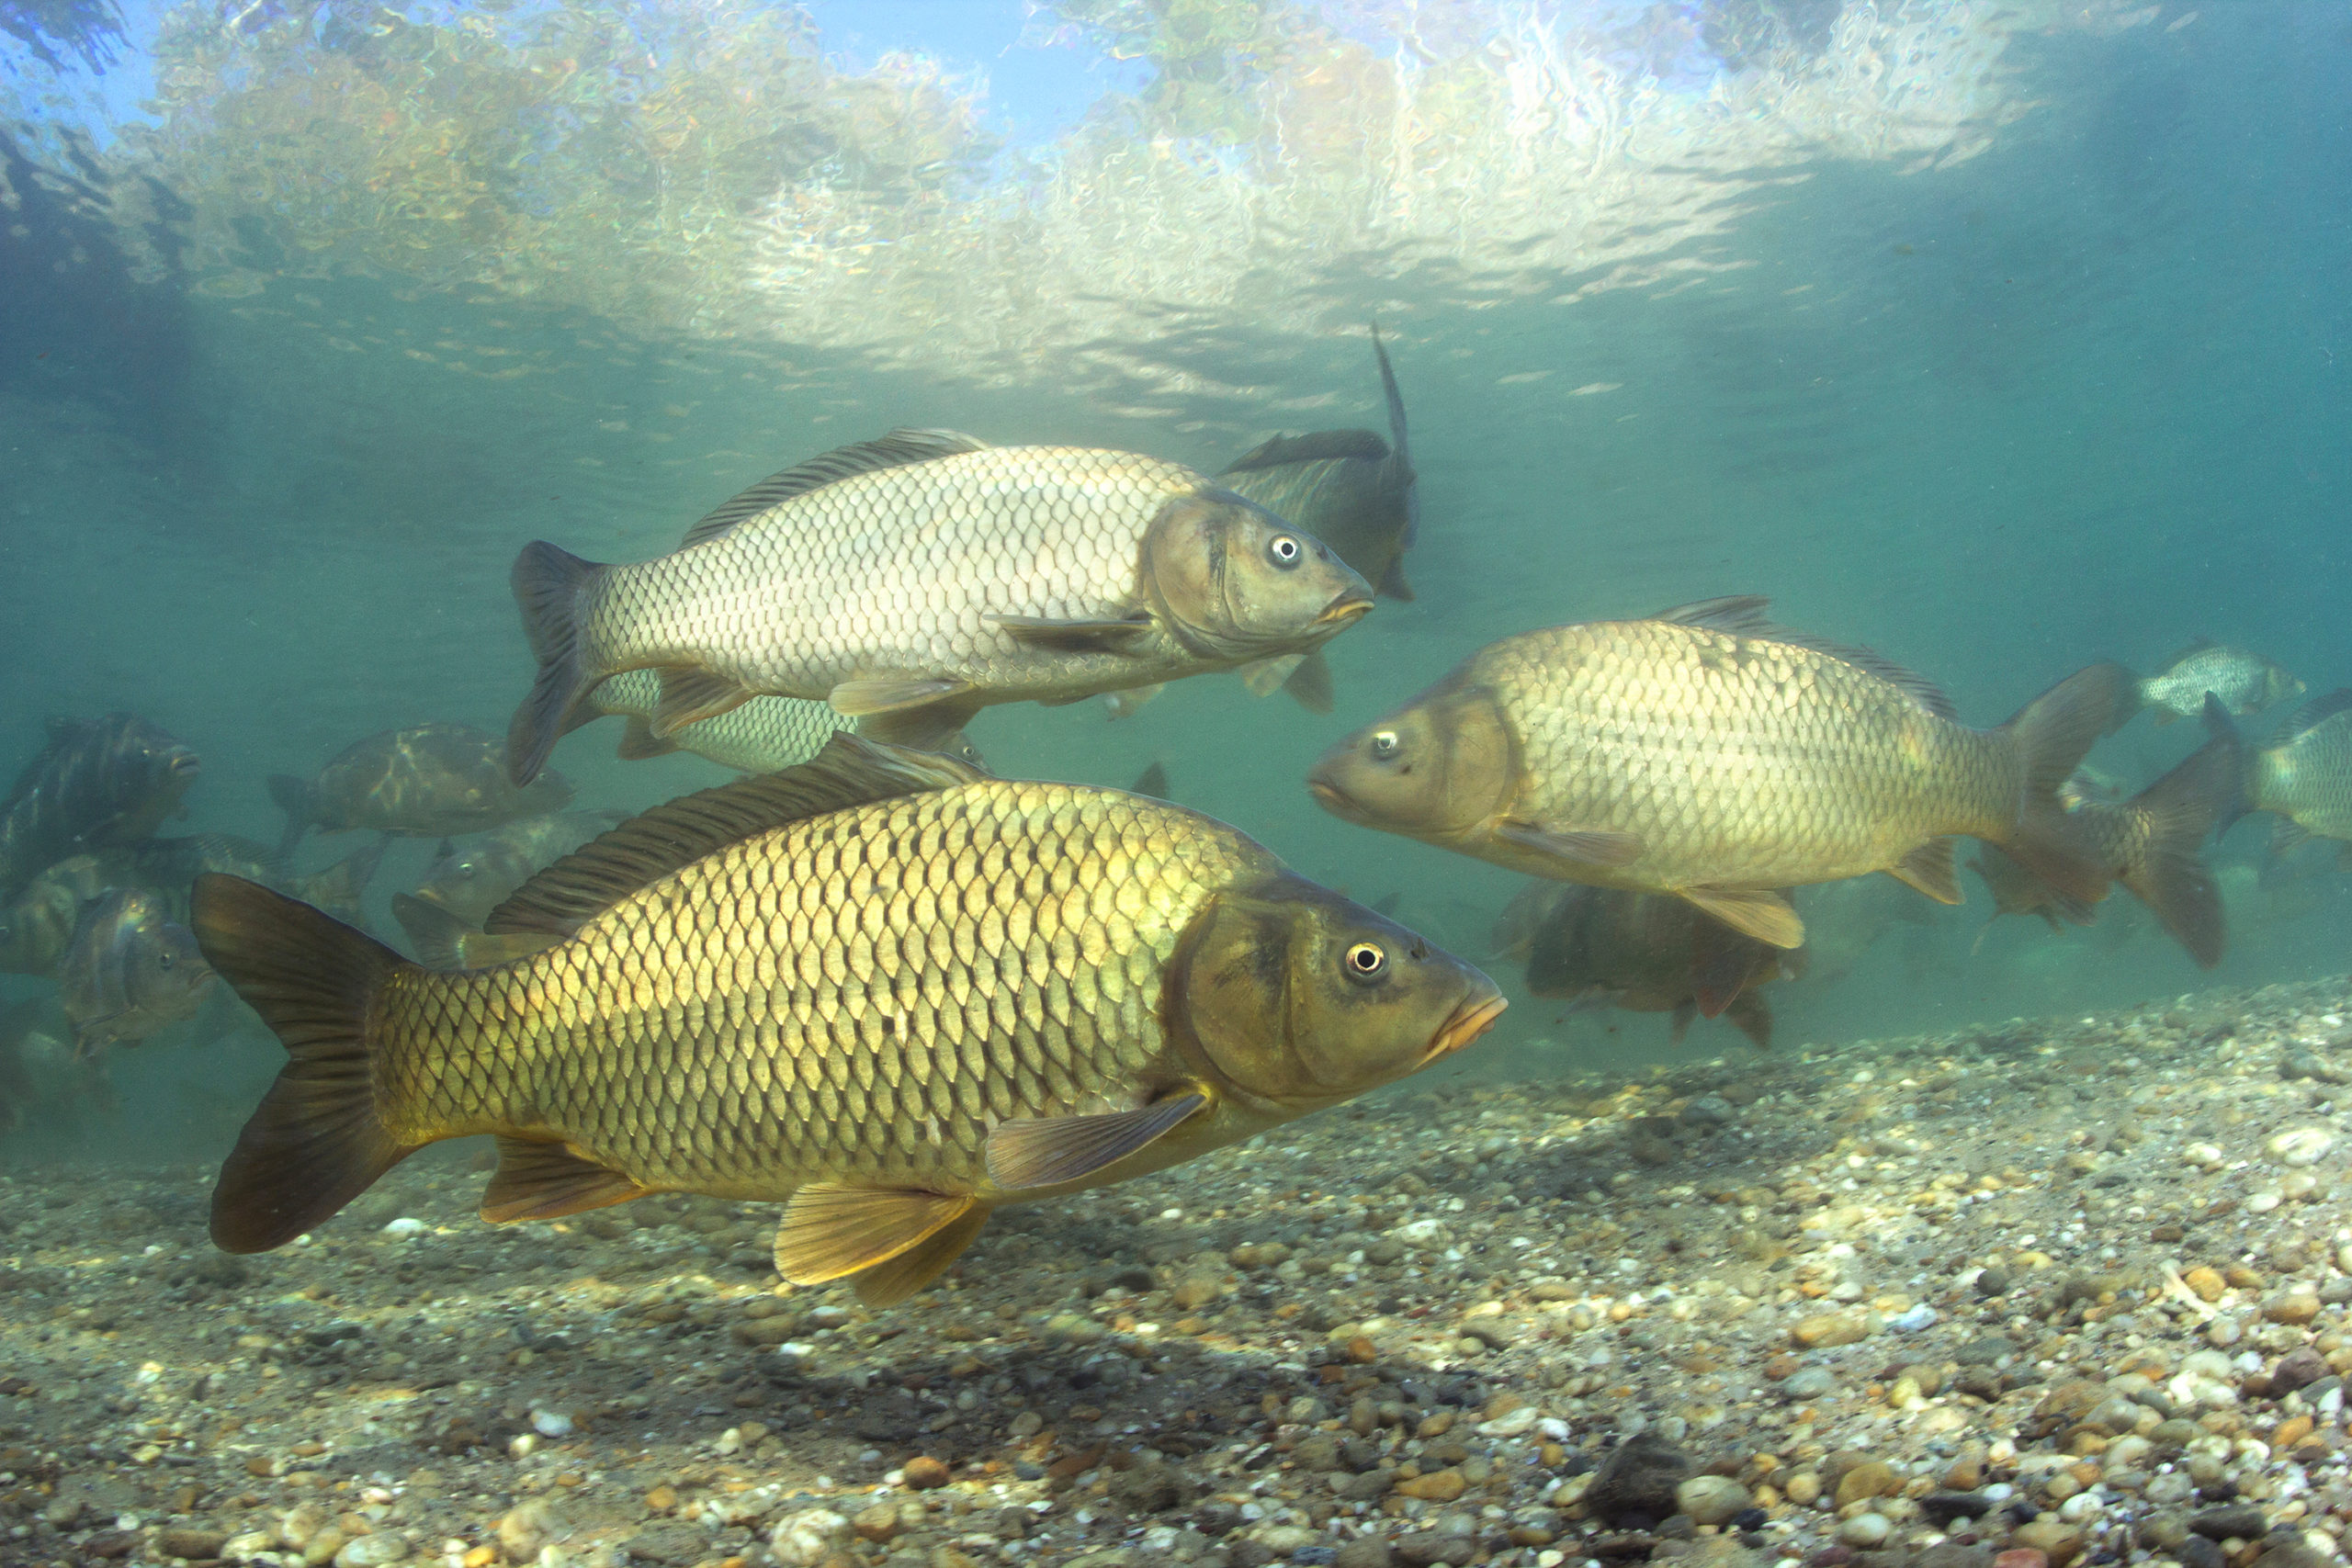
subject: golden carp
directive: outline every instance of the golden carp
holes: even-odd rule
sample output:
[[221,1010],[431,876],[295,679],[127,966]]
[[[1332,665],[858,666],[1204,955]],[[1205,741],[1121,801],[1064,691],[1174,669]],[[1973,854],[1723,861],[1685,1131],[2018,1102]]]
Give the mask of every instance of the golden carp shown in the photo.
[[1759,598],[1709,601],[1643,620],[1586,623],[1521,634],[1487,646],[1409,705],[1332,746],[1310,773],[1309,785],[1324,807],[1351,821],[1417,838],[1540,876],[1682,897],[1734,930],[1784,949],[1803,943],[1803,926],[1783,889],[1885,870],[1942,903],[1961,901],[1952,866],[1952,836],[1973,835],[2002,844],[2060,889],[2088,899],[2104,894],[2109,873],[2077,838],[2055,791],[2112,720],[2130,677],[2118,665],[2096,665],[2059,683],[1999,728],[1978,732],[1954,722],[1949,703],[1923,681],[1881,659],[1766,625]]
[[1127,453],[1058,447],[991,447],[951,432],[901,431],[806,462],[754,486],[698,523],[677,551],[642,563],[598,566],[537,541],[517,557],[512,583],[540,670],[509,731],[509,764],[517,782],[534,778],[558,737],[594,713],[593,690],[618,672],[659,669],[662,691],[648,728],[660,740],[763,694],[825,701],[875,739],[935,746],[986,705],[1034,700],[1053,704],[1314,650],[1371,608],[1371,591],[1327,546],[1189,468]]
[[2352,688],[2341,688],[2312,700],[2295,714],[2265,747],[2254,753],[2246,771],[2245,795],[2223,829],[2248,810],[2269,811],[2278,816],[2270,848],[2274,856],[2288,853],[2313,836],[2348,841],[2339,852],[2343,863],[2352,866]]
[[491,1221],[558,1216],[668,1190],[787,1202],[775,1244],[779,1271],[800,1284],[855,1276],[867,1301],[900,1300],[946,1269],[999,1205],[1076,1191],[1187,1159],[1417,1070],[1482,1033],[1504,1004],[1486,976],[1400,928],[1297,877],[1239,832],[1184,809],[1105,789],[998,780],[954,760],[838,736],[811,764],[708,790],[644,814],[548,869],[492,915],[491,934],[536,937],[541,950],[493,967],[436,974],[258,886],[221,877],[199,885],[196,930],[211,962],[280,1034],[291,1057],[225,1164],[213,1201],[213,1237],[232,1252],[272,1248],[325,1220],[407,1154],[441,1139],[491,1132],[502,1151],[482,1210]]

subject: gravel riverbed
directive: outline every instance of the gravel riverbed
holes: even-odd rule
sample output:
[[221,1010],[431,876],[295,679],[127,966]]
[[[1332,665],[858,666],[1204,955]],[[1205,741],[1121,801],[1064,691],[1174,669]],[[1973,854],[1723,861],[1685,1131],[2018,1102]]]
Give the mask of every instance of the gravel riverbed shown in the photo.
[[2352,983],[2342,979],[1928,1036],[1541,1077],[1426,1079],[1176,1170],[1077,1199],[1003,1213],[941,1286],[889,1312],[777,1283],[768,1258],[771,1208],[662,1198],[555,1224],[492,1228],[473,1217],[487,1160],[465,1145],[413,1159],[316,1235],[275,1255],[229,1258],[204,1240],[210,1168],[0,1167],[0,1562],[739,1568],[994,1568],[995,1564],[1565,1568],[1690,1559],[1690,1568],[2051,1568],[2146,1561],[2199,1568],[2320,1568],[2352,1525],[2343,1375],[2352,1371],[2352,1145],[2336,1126],[2352,1082]]

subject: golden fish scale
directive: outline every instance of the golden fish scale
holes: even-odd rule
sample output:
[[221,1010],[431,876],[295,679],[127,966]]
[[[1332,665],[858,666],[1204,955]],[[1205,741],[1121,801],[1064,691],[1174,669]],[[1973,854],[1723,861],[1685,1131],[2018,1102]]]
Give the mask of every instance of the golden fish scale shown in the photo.
[[1930,715],[1894,686],[1842,660],[1805,649],[1669,623],[1627,622],[1568,626],[1504,640],[1484,654],[1476,675],[1503,697],[1522,746],[1526,782],[1513,814],[1565,830],[1612,830],[1639,836],[1642,858],[1606,880],[1634,887],[1707,884],[1763,888],[1840,877],[1883,868],[1929,838],[1958,832],[2002,836],[2014,820],[2022,779],[2006,743]]
[[378,1095],[389,1125],[403,1140],[494,1129],[558,1136],[645,1184],[775,1199],[802,1181],[845,1178],[968,1191],[984,1180],[983,1139],[995,1122],[1121,1106],[1183,1074],[1168,1055],[1158,1019],[1162,971],[1187,923],[1218,887],[1272,868],[1271,857],[1240,835],[1186,812],[1111,791],[994,781],[855,807],[768,831],[697,862],[595,918],[571,942],[504,968],[454,975],[402,972],[387,989]]
[[[1001,690],[1066,679],[1076,655],[1022,644],[983,619],[990,614],[1073,620],[1130,613],[1144,532],[1168,500],[1198,492],[1206,482],[1190,468],[1133,455],[1079,448],[990,448],[854,476],[785,502],[709,542],[651,561],[612,569],[587,615],[587,637],[603,668],[684,661],[719,671],[754,690],[821,699],[841,681],[890,674],[951,674]],[[1131,674],[1138,661],[1130,654],[1087,656]]]
[[2352,716],[2324,720],[2283,745],[2257,753],[2250,794],[2256,807],[2285,815],[2311,832],[2328,837],[2352,840]]

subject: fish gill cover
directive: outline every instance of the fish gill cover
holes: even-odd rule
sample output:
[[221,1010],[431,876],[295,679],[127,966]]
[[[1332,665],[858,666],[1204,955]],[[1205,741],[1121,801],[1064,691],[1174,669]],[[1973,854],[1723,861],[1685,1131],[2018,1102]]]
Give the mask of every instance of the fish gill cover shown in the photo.
[[918,55],[889,52],[861,72],[828,62],[806,12],[741,0],[396,6],[207,2],[168,11],[153,45],[156,95],[104,154],[113,180],[122,244],[159,274],[173,258],[152,208],[164,190],[189,205],[182,249],[197,288],[234,299],[286,280],[357,274],[598,313],[651,334],[827,345],[983,380],[1046,374],[1149,412],[1152,394],[1257,395],[1165,350],[1179,329],[1303,335],[1330,310],[1400,290],[1466,301],[1576,297],[1738,265],[1707,250],[1753,201],[1820,159],[1890,160],[1921,170],[1973,157],[2026,107],[2002,60],[2022,31],[2131,26],[2145,9],[1955,0],[1495,4],[1488,0],[1068,0],[1033,7],[1025,39],[1149,63],[1140,92],[1108,95],[1057,141],[1014,150],[988,129],[985,80]]

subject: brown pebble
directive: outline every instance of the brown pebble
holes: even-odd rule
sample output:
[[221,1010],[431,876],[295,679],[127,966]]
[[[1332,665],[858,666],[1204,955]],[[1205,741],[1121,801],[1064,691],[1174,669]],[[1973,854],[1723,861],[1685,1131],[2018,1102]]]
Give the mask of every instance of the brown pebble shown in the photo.
[[2182,1276],[2183,1281],[2201,1301],[2209,1303],[2218,1300],[2228,1286],[2219,1272],[2208,1266],[2201,1265],[2188,1270]]
[[1857,1314],[1828,1314],[1803,1319],[1792,1329],[1792,1338],[1798,1347],[1808,1348],[1838,1347],[1857,1343],[1868,1337],[1871,1325]]
[[1370,1364],[1378,1359],[1378,1349],[1374,1341],[1365,1336],[1358,1335],[1349,1339],[1344,1347],[1348,1360],[1358,1365]]
[[872,1505],[856,1514],[852,1522],[857,1535],[865,1540],[878,1544],[888,1542],[900,1532],[900,1512],[896,1505],[885,1502]]
[[2048,1568],[2048,1560],[2041,1551],[2025,1548],[2005,1550],[1993,1559],[1993,1568]]
[[677,1506],[679,1499],[678,1495],[674,1488],[666,1482],[656,1485],[647,1493],[643,1501],[645,1507],[649,1513],[664,1514],[671,1512]]
[[1448,1468],[1398,1483],[1395,1489],[1400,1495],[1419,1500],[1443,1503],[1457,1500],[1466,1491],[1467,1483],[1460,1471]]
[[1850,1504],[1883,1496],[1894,1491],[1898,1483],[1890,1467],[1883,1462],[1871,1461],[1851,1467],[1838,1482],[1835,1495],[1837,1506],[1841,1509]]
[[2243,1265],[2232,1265],[2223,1271],[2227,1284],[2233,1288],[2251,1290],[2263,1288],[2267,1282],[2264,1276],[2253,1269]]
[[1974,1492],[1983,1483],[1984,1475],[1982,1462],[1976,1456],[1964,1455],[1947,1471],[1943,1479],[1944,1489],[1958,1492]]
[[1454,1416],[1451,1411],[1437,1413],[1423,1418],[1417,1427],[1416,1437],[1424,1439],[1442,1436],[1450,1430],[1454,1421]]
[[2307,1325],[2317,1316],[2321,1309],[2321,1303],[2317,1296],[2307,1289],[2298,1289],[2286,1292],[2271,1298],[2263,1307],[2263,1315],[2271,1322],[2292,1325]]
[[228,1539],[227,1532],[192,1529],[164,1529],[155,1534],[151,1543],[153,1554],[166,1559],[178,1558],[203,1560],[218,1558]]
[[2274,1450],[2291,1449],[2312,1432],[2314,1424],[2311,1416],[2295,1416],[2281,1423],[2270,1439],[2270,1445]]
[[906,1485],[913,1490],[926,1490],[946,1485],[951,1478],[950,1468],[940,1460],[927,1456],[920,1456],[908,1461],[903,1470],[903,1479]]
[[1763,1376],[1768,1380],[1777,1382],[1792,1376],[1804,1366],[1802,1359],[1785,1351],[1775,1354],[1767,1360],[1762,1369]]
[[1483,1408],[1483,1418],[1488,1420],[1498,1419],[1525,1406],[1529,1402],[1522,1397],[1510,1392],[1500,1392],[1492,1396]]

